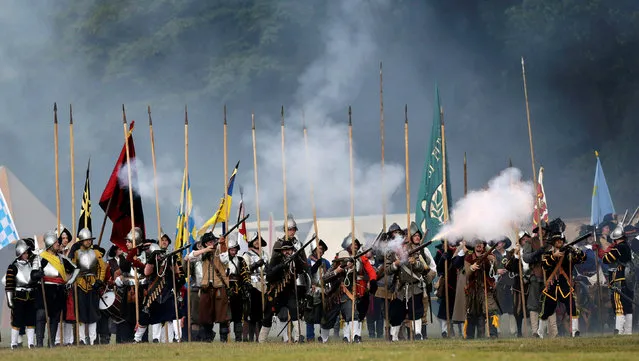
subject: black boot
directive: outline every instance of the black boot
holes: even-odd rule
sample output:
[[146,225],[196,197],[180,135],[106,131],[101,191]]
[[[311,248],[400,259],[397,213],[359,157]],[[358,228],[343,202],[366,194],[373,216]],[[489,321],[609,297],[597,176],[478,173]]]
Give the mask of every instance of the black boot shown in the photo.
[[422,323],[421,330],[422,339],[425,340],[428,338],[427,335],[427,325]]
[[256,323],[252,322],[249,322],[248,327],[248,342],[254,342],[255,338],[255,335]]
[[229,327],[227,322],[227,324],[220,324],[220,342],[224,343],[228,342]]
[[235,342],[242,342],[242,340],[243,326],[241,322],[234,322],[233,325],[235,337]]

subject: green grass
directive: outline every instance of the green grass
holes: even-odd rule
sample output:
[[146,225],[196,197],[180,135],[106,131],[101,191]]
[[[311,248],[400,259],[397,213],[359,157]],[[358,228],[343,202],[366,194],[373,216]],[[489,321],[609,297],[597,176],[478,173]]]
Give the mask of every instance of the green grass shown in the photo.
[[327,345],[312,344],[290,345],[271,343],[262,345],[240,343],[221,344],[217,342],[210,344],[195,343],[170,344],[118,345],[27,350],[23,349],[12,351],[6,348],[0,350],[0,360],[20,361],[25,360],[92,360],[120,360],[135,361],[192,360],[231,359],[235,360],[268,361],[293,360],[297,361],[314,360],[328,361],[337,360],[343,361],[348,360],[400,360],[404,361],[433,359],[438,360],[462,360],[519,361],[561,359],[566,361],[585,360],[639,360],[639,336],[548,339],[510,339],[466,341],[457,339],[451,340],[436,339],[419,342],[401,342],[392,344],[385,342],[367,342],[357,345],[348,345],[335,340]]

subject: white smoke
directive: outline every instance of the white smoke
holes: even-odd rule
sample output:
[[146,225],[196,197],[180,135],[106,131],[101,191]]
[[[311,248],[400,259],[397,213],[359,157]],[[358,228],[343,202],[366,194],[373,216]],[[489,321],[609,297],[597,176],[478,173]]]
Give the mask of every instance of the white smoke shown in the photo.
[[[348,104],[357,98],[364,78],[376,75],[362,71],[378,56],[373,31],[375,25],[370,12],[371,2],[351,0],[331,3],[330,21],[325,25],[321,34],[325,51],[299,76],[299,88],[295,95],[296,104],[286,110],[285,132],[286,176],[288,211],[294,214],[310,213],[310,181],[314,186],[314,196],[318,214],[335,216],[350,214],[351,183],[348,135]],[[377,163],[366,163],[355,154],[353,160],[355,209],[358,214],[380,213],[382,209],[382,193],[388,200],[404,181],[403,167],[396,164],[385,164],[384,190],[381,185],[381,166]],[[281,136],[280,127],[258,131],[259,176],[260,188],[269,191],[260,193],[260,202],[265,210],[282,209],[283,188]],[[303,115],[308,129],[308,155],[306,154],[302,126]],[[365,121],[357,116],[357,109],[353,109],[354,133]],[[373,6],[388,7],[387,1],[375,1]],[[335,119],[328,114],[343,114]],[[370,140],[380,142],[379,138]]]
[[489,182],[487,189],[470,192],[456,203],[451,214],[450,220],[433,239],[444,239],[455,240],[464,239],[470,244],[477,239],[487,241],[500,239],[511,235],[514,229],[521,228],[529,223],[532,215],[534,200],[534,188],[532,182],[521,180],[521,171],[515,168],[508,168]]
[[408,255],[407,251],[403,246],[406,240],[404,236],[397,235],[391,239],[384,242],[380,242],[375,245],[375,250],[383,254],[387,254],[389,252],[393,252],[400,261],[403,262],[407,261]]

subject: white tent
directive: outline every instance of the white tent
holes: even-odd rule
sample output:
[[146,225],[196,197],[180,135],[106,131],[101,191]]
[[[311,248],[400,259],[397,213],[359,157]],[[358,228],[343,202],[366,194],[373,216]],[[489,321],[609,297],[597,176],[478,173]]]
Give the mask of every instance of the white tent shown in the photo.
[[[56,216],[39,200],[30,191],[10,170],[3,166],[0,166],[0,188],[5,198],[20,237],[32,237],[37,234],[40,247],[42,247],[42,235],[47,231],[55,229],[56,223]],[[0,278],[5,273],[9,264],[15,257],[14,245],[9,245],[0,250]],[[4,288],[0,295],[0,303],[1,307],[0,318],[0,325],[1,329],[9,329],[10,315],[9,310],[6,304]]]

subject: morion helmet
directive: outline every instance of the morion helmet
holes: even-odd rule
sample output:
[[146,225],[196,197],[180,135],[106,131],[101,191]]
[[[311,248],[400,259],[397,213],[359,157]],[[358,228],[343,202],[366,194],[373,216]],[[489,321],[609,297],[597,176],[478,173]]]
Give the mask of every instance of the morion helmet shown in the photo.
[[15,251],[16,257],[19,257],[26,252],[27,252],[30,250],[28,245],[26,241],[23,239],[21,239],[16,242]]
[[45,249],[46,250],[47,250],[53,246],[54,244],[58,242],[58,238],[55,232],[51,231],[50,231],[46,233],[45,234],[43,238]]
[[95,238],[96,237],[92,237],[91,231],[87,228],[82,228],[78,234],[78,241],[80,242],[88,240],[94,240]]

